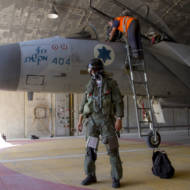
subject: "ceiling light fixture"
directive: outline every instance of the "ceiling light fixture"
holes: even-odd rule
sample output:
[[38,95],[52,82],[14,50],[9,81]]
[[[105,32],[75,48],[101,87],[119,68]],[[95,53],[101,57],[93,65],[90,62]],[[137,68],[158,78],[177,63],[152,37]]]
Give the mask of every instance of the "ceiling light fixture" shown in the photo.
[[50,19],[57,19],[59,16],[55,6],[55,2],[53,2],[52,5],[51,12],[49,12],[48,17]]

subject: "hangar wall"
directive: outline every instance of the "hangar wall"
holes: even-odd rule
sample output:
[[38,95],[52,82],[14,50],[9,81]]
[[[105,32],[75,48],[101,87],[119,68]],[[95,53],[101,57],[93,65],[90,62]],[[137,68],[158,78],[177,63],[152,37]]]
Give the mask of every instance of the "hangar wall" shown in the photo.
[[[85,130],[81,133],[77,132],[78,112],[79,108],[82,97],[82,94],[76,94],[75,93],[73,97],[66,93],[58,93],[54,94],[50,93],[34,93],[33,101],[28,101],[26,92],[20,92],[0,91],[0,133],[5,134],[8,139],[13,138],[29,138],[34,135],[41,137],[60,136],[83,135]],[[166,122],[165,124],[161,124],[156,126],[161,130],[169,130],[186,129],[187,131],[187,126],[190,126],[190,109],[186,108],[164,108],[163,110]],[[124,96],[125,108],[125,116],[123,120],[123,133],[127,133],[136,132],[137,128],[134,107],[132,97],[128,96]]]
[[28,138],[32,136],[30,135],[35,135],[40,137],[61,136],[69,136],[70,134],[69,113],[70,115],[69,108],[69,94],[62,94],[56,93],[58,94],[42,93],[34,93],[33,101],[28,101],[27,94],[26,92],[20,92],[0,91],[0,133],[5,134],[7,138]]
[[[162,124],[155,123],[155,128],[156,126],[158,130],[184,130],[184,129],[188,131],[188,127],[190,127],[190,109],[182,107],[183,108],[163,108],[163,112],[166,123]],[[122,133],[128,133],[137,132],[137,124],[136,120],[134,104],[132,96],[124,96],[124,108],[125,106],[124,115],[125,115],[122,121],[123,123],[123,128]],[[82,94],[75,94],[74,99],[75,104],[74,109],[75,117],[75,127],[77,126],[78,116],[78,112],[80,104],[82,98]],[[85,133],[79,133],[76,129],[75,135],[82,135]],[[147,131],[146,127],[144,130]]]
[[25,115],[25,107],[24,103],[25,95],[23,92],[17,92],[19,93],[4,91],[0,91],[0,133],[6,134],[5,135],[9,138],[13,138],[24,137],[25,131],[25,119],[24,121]]

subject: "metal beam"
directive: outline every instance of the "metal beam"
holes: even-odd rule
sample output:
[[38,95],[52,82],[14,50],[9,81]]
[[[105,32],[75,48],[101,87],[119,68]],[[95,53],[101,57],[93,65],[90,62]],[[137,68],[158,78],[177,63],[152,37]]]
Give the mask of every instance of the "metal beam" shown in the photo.
[[120,7],[125,8],[123,9],[128,9],[132,13],[140,18],[145,22],[150,25],[154,28],[161,33],[162,33],[168,37],[168,39],[174,42],[176,42],[176,40],[170,35],[164,31],[155,24],[150,21],[142,16],[132,9],[127,6],[116,0],[112,0],[114,3]]
[[92,0],[90,0],[90,9],[92,10],[104,18],[107,18],[105,19],[110,20],[114,18],[115,17],[112,17],[106,14],[92,6]]

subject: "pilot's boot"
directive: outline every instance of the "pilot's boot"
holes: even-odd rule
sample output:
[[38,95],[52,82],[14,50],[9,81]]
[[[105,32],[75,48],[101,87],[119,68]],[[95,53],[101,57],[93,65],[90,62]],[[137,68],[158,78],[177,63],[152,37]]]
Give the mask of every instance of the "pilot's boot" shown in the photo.
[[96,183],[97,181],[96,176],[90,175],[88,175],[81,183],[81,185],[89,185],[93,183]]
[[112,178],[112,187],[115,188],[119,188],[120,186],[120,180],[118,178],[118,180],[114,178]]

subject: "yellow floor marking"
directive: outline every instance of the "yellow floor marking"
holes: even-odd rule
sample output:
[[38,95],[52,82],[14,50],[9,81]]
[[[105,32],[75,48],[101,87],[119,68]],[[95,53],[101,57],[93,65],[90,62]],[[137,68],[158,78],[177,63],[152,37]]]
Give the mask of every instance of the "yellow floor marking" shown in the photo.
[[[22,174],[54,182],[79,186],[82,179],[85,177],[83,167],[85,148],[85,141],[81,138],[68,138],[43,142],[38,142],[31,144],[26,144],[6,149],[0,153],[0,161],[7,167]],[[152,150],[146,147],[145,143],[141,142],[123,141],[120,141],[120,153],[123,166],[123,178],[121,182],[122,186],[120,189],[135,190],[190,190],[190,151],[189,146],[168,146],[164,145],[163,148],[168,154],[176,170],[176,174],[174,178],[169,180],[161,179],[153,175],[151,171],[152,163],[151,157],[152,155]],[[106,190],[111,189],[110,167],[109,158],[105,153],[105,147],[100,142],[99,150],[100,154],[96,163],[98,183],[88,186],[88,188],[102,190]]]

